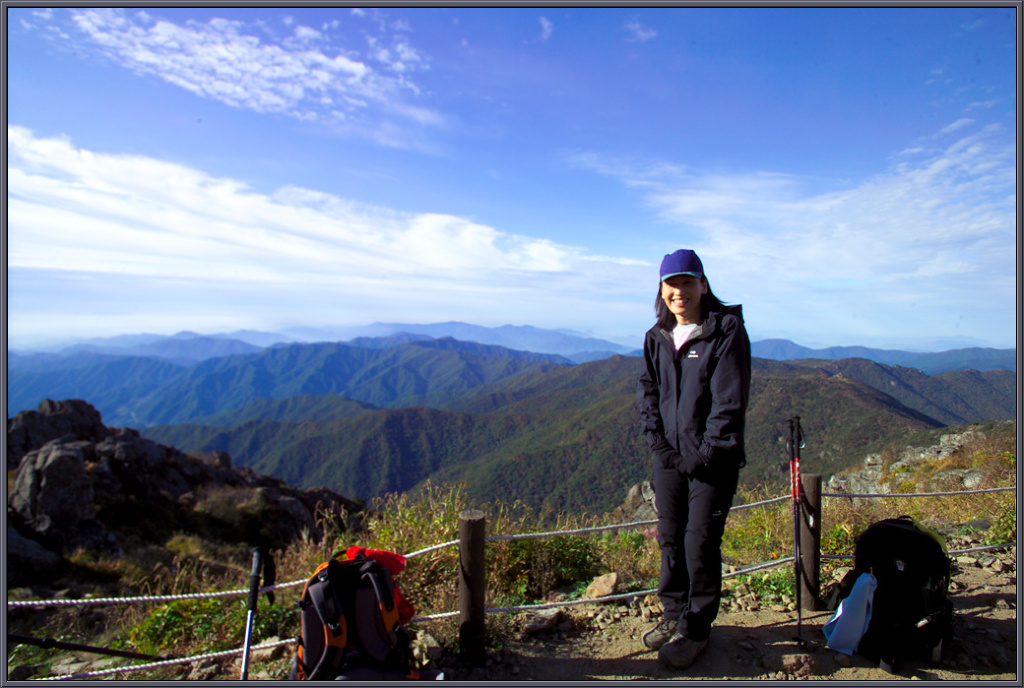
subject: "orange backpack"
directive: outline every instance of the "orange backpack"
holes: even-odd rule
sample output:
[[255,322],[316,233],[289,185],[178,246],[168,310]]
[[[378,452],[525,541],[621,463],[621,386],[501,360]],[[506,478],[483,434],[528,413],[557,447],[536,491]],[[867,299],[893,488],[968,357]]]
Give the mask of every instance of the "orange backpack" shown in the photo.
[[392,674],[397,671],[406,678],[418,678],[414,665],[409,637],[400,622],[394,582],[388,570],[378,562],[361,554],[349,560],[337,555],[319,565],[305,585],[299,604],[301,618],[300,635],[289,676],[289,680],[333,680],[351,667],[363,667]]

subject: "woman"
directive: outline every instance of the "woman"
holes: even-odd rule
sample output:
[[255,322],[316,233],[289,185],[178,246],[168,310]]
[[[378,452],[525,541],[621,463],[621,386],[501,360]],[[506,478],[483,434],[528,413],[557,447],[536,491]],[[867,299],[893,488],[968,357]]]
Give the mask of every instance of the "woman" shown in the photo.
[[751,361],[749,340],[743,322],[741,306],[726,306],[712,293],[697,253],[684,248],[664,257],[660,270],[661,281],[656,302],[657,324],[646,333],[644,347],[645,366],[639,378],[638,399],[645,438],[654,455],[655,504],[658,514],[658,538],[661,551],[661,571],[658,593],[665,611],[661,622],[642,636],[645,647],[658,650],[661,663],[671,668],[688,668],[707,647],[712,624],[718,613],[721,596],[721,544],[726,518],[734,497],[740,468],[745,465],[744,428],[749,392]]

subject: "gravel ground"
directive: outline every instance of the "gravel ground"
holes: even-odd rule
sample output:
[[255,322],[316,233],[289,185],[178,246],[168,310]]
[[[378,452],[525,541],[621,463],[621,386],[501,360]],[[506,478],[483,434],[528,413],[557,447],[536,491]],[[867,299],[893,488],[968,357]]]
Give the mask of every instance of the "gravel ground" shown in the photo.
[[763,606],[754,612],[725,607],[715,624],[709,649],[688,671],[668,671],[659,666],[656,652],[647,651],[640,643],[640,634],[653,624],[621,604],[589,605],[565,608],[553,627],[506,644],[500,651],[490,652],[487,667],[470,669],[456,665],[446,668],[447,677],[454,680],[547,681],[678,679],[890,681],[902,679],[957,681],[976,680],[1019,681],[1016,567],[1016,548],[998,555],[961,556],[950,588],[954,606],[954,634],[939,663],[924,661],[909,662],[895,673],[889,673],[858,654],[851,657],[826,649],[822,626],[833,614],[829,611],[802,611],[798,638],[798,614],[782,605]]
[[[522,635],[505,643],[500,650],[489,652],[485,667],[468,667],[447,656],[437,661],[448,680],[477,683],[481,681],[552,681],[698,679],[719,680],[785,680],[890,681],[902,679],[957,681],[978,680],[1020,682],[1020,638],[1017,620],[1016,547],[997,554],[960,555],[950,589],[954,605],[953,636],[940,662],[911,661],[893,675],[858,655],[849,657],[827,649],[821,627],[832,615],[832,611],[804,611],[799,615],[785,600],[764,603],[748,598],[724,605],[714,628],[708,650],[688,671],[669,671],[659,666],[656,653],[641,646],[640,637],[659,617],[643,615],[644,600],[631,606],[618,603],[590,604],[560,608],[549,629]],[[249,680],[278,681],[285,677],[291,654],[291,645],[253,656]],[[180,666],[180,680],[238,680],[239,659]],[[56,674],[98,670],[122,662],[86,653],[69,653],[55,670]],[[41,678],[25,667],[9,667],[8,679]],[[138,674],[120,673],[105,677],[111,680],[135,680]],[[529,618],[521,618],[524,628]]]

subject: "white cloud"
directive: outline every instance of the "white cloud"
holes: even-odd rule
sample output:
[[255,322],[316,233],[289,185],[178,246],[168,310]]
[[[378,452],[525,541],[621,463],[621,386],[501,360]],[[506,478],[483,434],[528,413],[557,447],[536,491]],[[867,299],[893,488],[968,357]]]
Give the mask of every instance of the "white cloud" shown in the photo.
[[949,85],[953,81],[947,77],[944,77],[945,71],[941,68],[935,68],[930,71],[931,77],[925,81],[926,86],[938,83]]
[[991,100],[987,101],[983,101],[973,102],[968,105],[965,109],[966,112],[969,112],[975,109],[982,108],[991,108],[998,104],[999,100]]
[[[578,302],[596,298],[614,307],[630,300],[643,267],[587,254],[582,248],[558,244],[547,239],[511,234],[475,221],[439,213],[403,213],[364,205],[311,189],[285,187],[270,195],[256,193],[235,180],[211,177],[195,169],[142,156],[113,155],[80,149],[64,138],[38,138],[25,128],[9,127],[8,266],[13,270],[52,275],[55,283],[84,273],[97,282],[130,278],[148,284],[208,285],[208,299],[195,307],[205,315],[222,304],[220,293],[246,291],[252,315],[272,315],[263,304],[289,301],[274,313],[282,319],[310,309],[312,318],[331,318],[343,304],[358,304],[360,311],[377,309],[375,319],[412,317],[398,311],[427,309],[444,319],[470,319],[479,322],[504,312],[505,322],[538,322],[530,314],[540,308],[550,318],[566,317],[559,326],[585,324],[587,317]],[[612,279],[597,286],[589,283],[595,270]],[[9,304],[22,323],[25,315],[16,300]],[[175,289],[160,298],[177,299]]]
[[541,40],[546,40],[552,35],[554,28],[553,23],[545,17],[541,16],[539,21],[541,25]]
[[657,33],[652,29],[643,25],[639,22],[634,20],[627,23],[625,27],[629,34],[626,40],[629,42],[646,42],[656,37]]
[[961,118],[948,125],[939,131],[938,136],[944,136],[970,125],[976,121],[970,118]]
[[[94,52],[142,76],[154,76],[197,95],[239,108],[326,123],[344,123],[347,131],[368,132],[384,117],[412,113],[418,116],[404,123],[435,126],[445,120],[439,112],[430,117],[419,115],[429,109],[425,104],[410,102],[420,91],[412,76],[428,66],[424,55],[406,39],[383,35],[370,38],[375,50],[362,56],[351,49],[333,48],[322,32],[284,17],[285,25],[295,25],[291,36],[276,44],[257,26],[251,28],[243,22],[217,18],[205,23],[194,21],[178,24],[143,13],[131,13],[116,9],[71,10],[72,25],[77,28],[76,48]],[[370,65],[372,59],[383,63],[383,70]],[[407,137],[394,137],[394,141],[408,141]]]
[[321,39],[323,34],[319,31],[310,27],[301,25],[296,27],[294,34],[297,39],[304,42],[315,41]]
[[[724,299],[744,301],[749,323],[763,333],[777,326],[781,313],[806,314],[806,322],[787,322],[791,339],[802,325],[818,341],[855,343],[869,337],[944,332],[959,315],[984,330],[1011,331],[1015,306],[1016,244],[1015,148],[1012,135],[993,124],[939,149],[921,146],[904,151],[892,168],[851,188],[817,195],[806,194],[800,178],[776,173],[707,174],[681,167],[633,168],[623,163],[590,161],[592,170],[614,175],[637,190],[666,226],[664,249],[687,245],[700,252],[716,292]],[[963,123],[954,123],[944,133],[962,132]]]

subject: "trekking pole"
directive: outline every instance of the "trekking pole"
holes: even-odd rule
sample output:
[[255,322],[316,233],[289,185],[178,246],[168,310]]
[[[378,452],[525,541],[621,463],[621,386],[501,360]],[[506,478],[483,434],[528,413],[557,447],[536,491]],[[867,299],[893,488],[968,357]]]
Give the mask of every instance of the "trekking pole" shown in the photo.
[[799,467],[798,463],[797,432],[799,417],[795,416],[788,421],[789,434],[788,445],[790,463],[791,495],[794,536],[794,575],[797,618],[797,640],[802,641],[801,563],[800,558],[799,505],[798,494]]
[[252,568],[250,576],[250,584],[247,609],[248,607],[240,680],[247,680],[250,649],[252,636],[258,604],[258,596],[260,585],[260,575],[263,564],[263,551],[261,547],[252,549],[253,559]]

